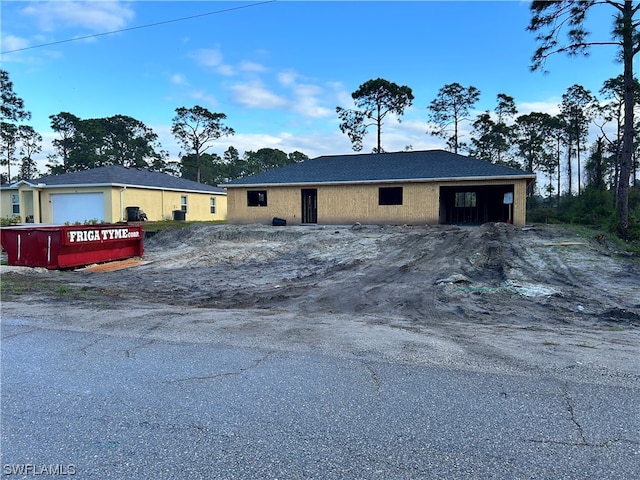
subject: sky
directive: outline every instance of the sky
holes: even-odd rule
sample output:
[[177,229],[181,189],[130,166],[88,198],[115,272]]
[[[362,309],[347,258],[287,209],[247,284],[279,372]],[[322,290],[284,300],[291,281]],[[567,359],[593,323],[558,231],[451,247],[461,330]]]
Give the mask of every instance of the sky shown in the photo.
[[[311,157],[355,153],[347,136],[340,131],[336,107],[355,108],[350,94],[368,80],[379,78],[412,88],[414,101],[398,122],[396,118],[386,119],[381,140],[385,151],[445,148],[444,140],[428,135],[427,107],[445,85],[456,82],[465,87],[474,86],[481,92],[471,116],[496,108],[496,96],[502,92],[514,98],[520,115],[536,111],[556,114],[564,92],[576,83],[597,94],[606,80],[622,73],[622,65],[615,62],[617,52],[614,46],[592,48],[589,58],[554,56],[546,62],[547,73],[530,71],[531,57],[537,46],[534,33],[525,31],[531,17],[528,1],[352,1],[141,1],[26,1],[4,0],[0,4],[1,68],[7,71],[15,92],[33,116],[29,122],[44,138],[43,152],[35,158],[43,174],[54,135],[48,117],[66,111],[83,119],[127,115],[141,121],[157,134],[163,149],[176,161],[183,152],[170,130],[176,108],[198,105],[227,116],[225,125],[234,129],[236,135],[219,139],[208,152],[221,155],[231,145],[241,152],[273,147],[288,153],[299,151]],[[593,39],[610,38],[613,10],[592,16]],[[373,128],[364,139],[363,153],[370,153],[377,143]],[[462,134],[468,139],[468,124]]]

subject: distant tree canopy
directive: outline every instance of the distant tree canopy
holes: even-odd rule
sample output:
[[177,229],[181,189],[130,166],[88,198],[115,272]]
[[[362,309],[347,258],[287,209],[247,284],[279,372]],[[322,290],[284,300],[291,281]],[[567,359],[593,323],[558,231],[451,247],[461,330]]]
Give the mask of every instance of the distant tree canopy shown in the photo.
[[206,108],[199,106],[195,106],[191,108],[180,107],[176,109],[176,114],[173,119],[172,133],[178,141],[187,151],[193,153],[196,172],[196,176],[195,181],[201,182],[201,156],[213,145],[212,142],[224,136],[232,135],[235,133],[233,129],[224,125],[223,122],[227,118],[225,114],[211,112]]
[[414,98],[411,88],[395,84],[384,79],[379,78],[374,80],[370,80],[361,85],[352,95],[355,104],[358,109],[345,109],[339,106],[335,109],[341,122],[340,130],[348,135],[352,143],[354,151],[360,151],[363,147],[363,139],[369,126],[375,125],[377,130],[377,145],[372,151],[379,153],[383,152],[381,137],[383,122],[387,114],[403,115],[405,108],[411,106]]
[[[608,0],[604,1],[588,0],[560,0],[558,1],[532,1],[531,6],[531,18],[528,30],[535,33],[538,46],[532,57],[532,70],[543,69],[547,58],[558,53],[566,53],[570,55],[587,55],[590,47],[597,45],[610,45],[618,47],[617,58],[623,65],[623,97],[624,119],[622,133],[622,148],[620,152],[617,197],[620,236],[626,237],[629,224],[629,182],[634,162],[634,112],[635,102],[633,60],[640,49],[640,37],[637,16],[640,4],[631,0]],[[590,34],[585,27],[585,21],[589,12],[599,11],[598,19],[607,19],[614,18],[612,38],[590,41]],[[566,40],[561,43],[559,35],[566,32]]]
[[[31,113],[26,110],[23,100],[13,91],[13,84],[10,80],[8,72],[0,69],[0,94],[2,101],[0,105],[0,164],[7,167],[7,175],[2,177],[3,182],[12,180],[11,167],[21,161],[21,166],[19,174],[20,178],[27,178],[32,173],[34,162],[33,155],[40,152],[42,137],[29,126],[21,123],[31,118]],[[20,153],[20,158],[15,155]]]
[[474,86],[464,87],[458,83],[451,83],[443,87],[439,90],[438,94],[428,107],[428,120],[433,123],[435,127],[431,132],[432,135],[445,139],[449,148],[455,153],[467,146],[461,139],[460,128],[461,121],[468,120],[467,117],[471,109],[479,99],[480,95],[480,91]]
[[[266,148],[260,149],[255,152],[247,150],[241,158],[235,147],[229,147],[222,157],[216,154],[203,153],[200,158],[200,176],[201,182],[210,185],[218,185],[234,179],[258,173],[308,159],[306,155],[297,151],[288,154],[278,149]],[[181,177],[196,181],[197,171],[195,154],[190,154],[183,157],[181,163]]]
[[51,116],[51,128],[59,135],[52,143],[56,153],[48,157],[50,162],[48,166],[52,174],[57,174],[89,169],[107,165],[120,165],[128,167],[142,167],[157,171],[165,171],[167,153],[161,150],[157,135],[141,122],[131,117],[120,115],[105,118],[89,119],[83,120],[67,112]]

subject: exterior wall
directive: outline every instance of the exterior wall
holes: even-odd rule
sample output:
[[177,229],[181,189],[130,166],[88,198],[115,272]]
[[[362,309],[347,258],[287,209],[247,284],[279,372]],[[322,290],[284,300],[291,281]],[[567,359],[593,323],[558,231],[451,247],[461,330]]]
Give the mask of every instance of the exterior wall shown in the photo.
[[521,180],[514,183],[514,224],[520,226],[526,225],[526,198],[527,184],[526,180]]
[[[438,187],[434,184],[418,183],[401,184],[338,186],[328,186],[318,190],[318,218],[323,223],[336,224],[356,222],[374,224],[433,224],[438,222],[439,205],[438,201],[439,195]],[[379,190],[380,186],[389,187],[403,187],[403,205],[379,205]]]
[[[23,185],[17,190],[10,190],[14,193],[19,191],[20,197],[20,210],[21,222],[26,222],[27,217],[32,215],[34,223],[44,223],[49,224],[53,222],[53,216],[51,200],[51,194],[62,194],[103,193],[104,205],[103,219],[106,223],[115,223],[127,219],[126,207],[133,206],[140,207],[147,215],[149,221],[169,220],[173,218],[173,210],[181,210],[181,196],[187,196],[187,209],[186,220],[203,221],[225,220],[227,215],[227,200],[225,194],[205,193],[197,193],[136,188],[98,187],[56,188],[33,188]],[[12,216],[11,211],[11,196],[8,190],[2,189],[2,217]],[[216,214],[210,214],[210,200],[214,196],[216,200]]]
[[[274,186],[270,187],[228,187],[228,222],[241,224],[254,223],[270,223],[274,217],[284,218],[291,225],[301,224],[301,189],[317,188],[317,215],[319,224],[351,224],[357,222],[365,224],[438,224],[440,217],[440,186],[470,186],[512,185],[514,190],[513,223],[517,225],[524,225],[526,221],[526,180],[490,180],[481,182],[441,182],[329,185]],[[403,187],[403,205],[378,205],[378,188],[391,186]],[[247,191],[267,190],[267,206],[247,206]]]
[[12,218],[16,215],[13,212],[12,194],[18,194],[18,190],[14,188],[2,188],[0,191],[0,218]]
[[[258,223],[270,223],[273,217],[285,218],[291,224],[301,224],[301,187],[277,187],[261,188],[230,188],[227,190],[228,212],[228,219],[231,220],[229,216],[233,213],[233,223],[245,224]],[[267,190],[267,206],[262,207],[251,207],[247,206],[247,191],[256,191],[258,190]]]
[[[225,194],[205,193],[200,193],[134,188],[113,188],[111,192],[111,201],[114,206],[112,222],[127,219],[126,207],[139,207],[144,211],[150,221],[172,220],[174,210],[181,210],[181,196],[187,196],[187,207],[186,220],[195,221],[214,221],[225,220],[227,215],[227,200]],[[210,202],[212,197],[215,197],[216,205],[216,214],[210,214]]]

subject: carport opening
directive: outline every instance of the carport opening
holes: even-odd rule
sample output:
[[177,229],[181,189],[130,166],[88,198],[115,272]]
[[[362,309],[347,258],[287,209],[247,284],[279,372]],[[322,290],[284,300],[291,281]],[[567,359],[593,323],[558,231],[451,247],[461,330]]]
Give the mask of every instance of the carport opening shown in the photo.
[[510,218],[510,205],[504,203],[505,193],[513,193],[514,189],[513,185],[498,185],[494,186],[466,186],[440,187],[440,224],[480,224],[488,222],[507,222]]

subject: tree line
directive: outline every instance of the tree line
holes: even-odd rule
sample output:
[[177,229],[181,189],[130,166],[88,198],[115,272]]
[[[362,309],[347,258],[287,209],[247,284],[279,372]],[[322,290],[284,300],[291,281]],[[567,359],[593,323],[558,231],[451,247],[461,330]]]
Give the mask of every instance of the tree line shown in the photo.
[[[490,162],[514,167],[541,174],[546,180],[539,188],[548,198],[583,192],[584,185],[600,185],[617,191],[620,175],[624,84],[621,76],[605,81],[600,92],[601,100],[580,85],[572,85],[562,97],[558,116],[537,111],[519,116],[514,98],[504,93],[497,94],[495,110],[482,112],[474,118],[468,117],[480,97],[479,89],[454,83],[443,86],[427,108],[430,133],[445,140],[448,149],[456,153],[462,152]],[[48,173],[58,174],[110,165],[146,168],[213,185],[244,176],[308,159],[302,152],[286,153],[278,149],[264,148],[242,154],[232,145],[221,155],[207,152],[215,140],[235,133],[233,129],[225,125],[226,115],[195,106],[178,108],[172,122],[172,132],[186,152],[178,164],[170,162],[168,153],[160,145],[157,134],[139,120],[123,115],[84,120],[66,111],[50,116],[52,130],[58,135],[52,142],[55,153],[49,154]],[[399,118],[414,99],[411,88],[378,78],[364,83],[352,95],[357,109],[337,108],[341,130],[349,135],[355,152],[361,150],[368,127],[375,126],[377,139],[373,152],[384,152],[382,141],[384,119],[391,112]],[[42,137],[32,127],[14,121],[31,118],[22,101],[14,93],[6,71],[0,71],[2,77],[3,109],[2,138],[2,161],[12,178],[33,178],[38,174],[33,156],[41,150]],[[634,151],[631,184],[638,182],[640,127],[634,130]],[[599,134],[593,145],[587,145],[589,126],[597,126]],[[640,84],[634,81],[635,105],[640,105]],[[470,134],[468,140],[461,132],[463,123],[467,123]],[[11,166],[18,164],[18,171],[11,175]],[[528,193],[531,198],[536,192],[532,185]],[[613,136],[607,132],[613,124]]]
[[[427,107],[427,118],[431,129],[429,133],[445,140],[448,149],[455,153],[462,153],[494,163],[522,169],[532,173],[541,173],[547,180],[540,188],[548,197],[566,194],[581,194],[586,184],[605,186],[617,191],[620,178],[623,112],[622,105],[624,90],[622,75],[604,82],[599,98],[580,85],[573,85],[563,94],[558,116],[536,111],[519,116],[514,98],[504,93],[497,94],[495,110],[487,110],[471,118],[470,114],[479,100],[481,92],[474,86],[465,87],[457,83],[445,85]],[[369,127],[375,127],[377,140],[373,152],[384,152],[382,141],[384,118],[392,112],[400,121],[403,110],[411,105],[414,98],[410,87],[397,85],[387,80],[380,78],[363,83],[352,95],[356,109],[336,108],[341,130],[349,136],[355,151],[362,151],[364,138]],[[634,145],[632,184],[638,183],[640,144],[640,127],[634,130]],[[597,137],[593,145],[588,144],[590,127],[596,127]],[[634,86],[636,105],[640,105],[640,84],[636,79]],[[467,140],[462,132],[465,122],[470,133]],[[536,192],[532,183],[528,194],[531,198]]]

